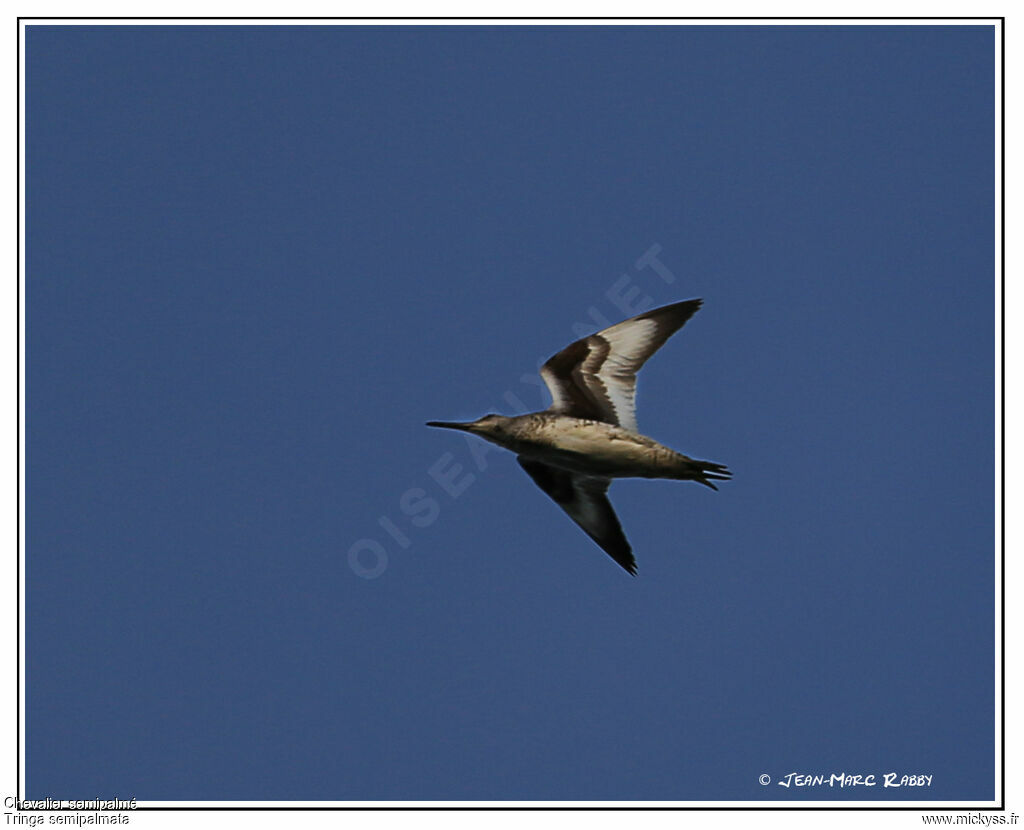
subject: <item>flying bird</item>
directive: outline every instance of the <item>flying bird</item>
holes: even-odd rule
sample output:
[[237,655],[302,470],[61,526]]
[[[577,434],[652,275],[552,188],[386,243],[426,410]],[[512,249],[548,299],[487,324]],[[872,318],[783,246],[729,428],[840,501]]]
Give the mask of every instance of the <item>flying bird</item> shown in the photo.
[[427,422],[427,426],[463,430],[515,452],[523,469],[596,543],[630,574],[636,575],[636,560],[606,493],[613,478],[634,477],[692,480],[716,490],[713,481],[730,479],[731,473],[722,464],[692,459],[638,432],[635,410],[636,373],[666,340],[683,326],[702,305],[700,298],[668,305],[631,318],[576,341],[549,359],[539,372],[551,394],[553,403],[547,410],[511,417],[490,413],[473,422]]

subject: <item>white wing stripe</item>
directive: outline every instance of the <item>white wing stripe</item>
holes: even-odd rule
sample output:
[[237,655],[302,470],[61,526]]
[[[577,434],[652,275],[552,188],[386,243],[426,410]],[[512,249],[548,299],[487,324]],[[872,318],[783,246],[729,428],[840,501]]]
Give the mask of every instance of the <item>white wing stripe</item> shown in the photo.
[[597,418],[633,431],[638,431],[635,414],[636,373],[653,353],[699,309],[701,300],[690,300],[666,306],[619,323],[590,336],[574,342],[548,360],[540,372],[552,395],[552,410],[585,418]]

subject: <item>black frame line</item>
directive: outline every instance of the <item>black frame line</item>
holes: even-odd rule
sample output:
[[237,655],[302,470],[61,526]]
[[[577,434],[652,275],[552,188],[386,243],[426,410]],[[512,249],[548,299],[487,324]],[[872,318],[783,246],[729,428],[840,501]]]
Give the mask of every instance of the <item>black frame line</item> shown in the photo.
[[[720,806],[485,806],[430,806],[138,806],[132,811],[89,811],[85,812],[179,812],[183,813],[258,812],[501,812],[783,812],[828,813],[832,812],[1005,813],[1007,794],[1007,542],[1006,373],[1007,225],[1006,125],[1007,103],[1007,16],[858,15],[854,16],[608,16],[587,17],[573,16],[355,16],[137,16],[17,16],[15,29],[16,55],[16,138],[18,145],[16,164],[16,304],[15,313],[17,389],[16,440],[17,483],[15,564],[17,577],[15,586],[16,644],[17,659],[15,689],[15,790],[18,800],[25,800],[22,784],[22,579],[20,548],[22,544],[22,432],[22,288],[21,280],[23,215],[19,197],[22,192],[22,23],[37,20],[374,20],[389,21],[452,20],[622,20],[651,20],[654,24],[672,20],[989,20],[999,28],[999,584],[1000,687],[999,726],[999,802],[997,806],[887,806],[867,805],[805,806],[789,801],[766,800],[762,805]],[[18,813],[81,813],[68,806],[54,810],[32,809]]]

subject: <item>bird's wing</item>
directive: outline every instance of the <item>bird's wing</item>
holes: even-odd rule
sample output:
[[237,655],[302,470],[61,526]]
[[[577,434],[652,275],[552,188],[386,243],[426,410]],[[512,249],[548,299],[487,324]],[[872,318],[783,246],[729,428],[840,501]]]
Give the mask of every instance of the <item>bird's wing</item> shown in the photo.
[[606,495],[611,479],[580,475],[519,455],[518,462],[539,487],[543,490],[606,552],[621,566],[631,574],[636,575],[636,563],[619,521]]
[[639,315],[574,342],[548,360],[539,372],[554,398],[550,410],[575,417],[603,421],[636,432],[635,397],[636,373],[653,353],[701,307],[702,300],[696,299],[672,304]]

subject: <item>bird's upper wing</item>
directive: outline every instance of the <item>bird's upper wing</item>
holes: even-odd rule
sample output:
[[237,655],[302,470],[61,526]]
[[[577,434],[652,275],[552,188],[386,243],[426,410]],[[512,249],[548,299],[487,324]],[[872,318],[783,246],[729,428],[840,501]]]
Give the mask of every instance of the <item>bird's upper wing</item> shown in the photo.
[[519,455],[518,462],[539,487],[543,490],[606,552],[621,566],[631,574],[636,575],[636,562],[618,519],[606,495],[611,479],[581,475],[531,459]]
[[696,299],[672,304],[639,315],[574,342],[548,360],[539,372],[554,398],[550,410],[576,417],[604,421],[636,432],[635,397],[636,373],[651,355],[701,307],[702,300]]

